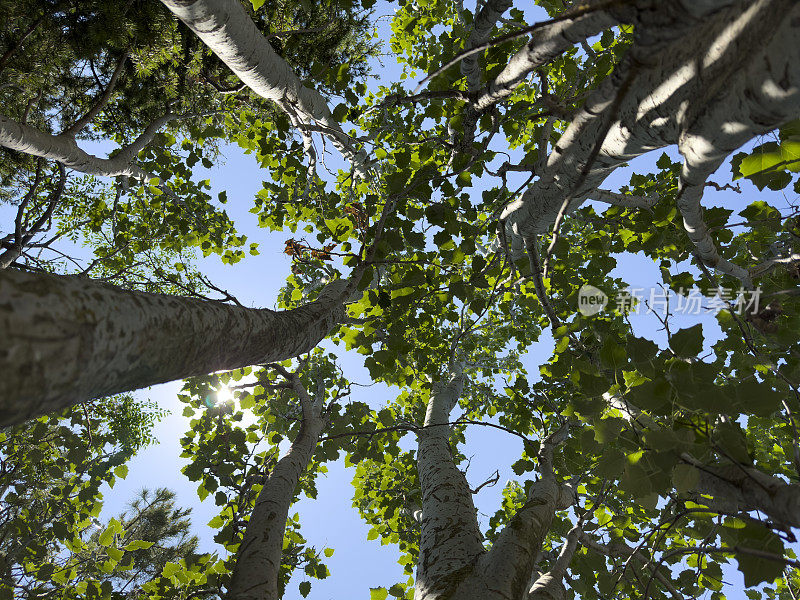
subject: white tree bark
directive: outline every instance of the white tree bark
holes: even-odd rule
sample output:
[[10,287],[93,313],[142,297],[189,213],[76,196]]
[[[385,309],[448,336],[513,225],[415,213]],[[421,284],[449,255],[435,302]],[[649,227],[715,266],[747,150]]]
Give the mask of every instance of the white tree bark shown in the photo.
[[569,532],[557,558],[552,568],[538,577],[533,584],[527,595],[527,600],[566,600],[567,594],[563,581],[570,563],[578,546],[580,528],[576,526]]
[[318,390],[316,398],[312,400],[295,375],[292,384],[301,401],[303,409],[303,421],[299,432],[288,451],[271,470],[262,490],[259,494],[246,529],[226,596],[227,600],[279,600],[279,579],[284,537],[288,513],[300,478],[310,462],[325,424],[321,412],[324,395],[322,389]]
[[316,91],[305,87],[288,64],[272,48],[268,41],[258,30],[237,0],[161,0],[165,5],[182,21],[256,94],[279,105],[286,112],[297,116],[305,125],[322,131],[361,175],[366,175],[366,154],[356,149],[352,140],[333,117],[324,97]]
[[61,163],[66,167],[87,174],[107,177],[128,176],[138,180],[148,179],[150,175],[135,164],[137,154],[149,144],[159,129],[172,120],[176,119],[178,115],[168,114],[152,122],[139,137],[130,144],[124,147],[112,158],[102,158],[86,153],[76,143],[73,135],[52,135],[25,124],[19,123],[0,113],[0,145],[16,151]]
[[[623,558],[627,559],[631,558],[641,565],[654,567],[649,555],[641,549],[636,550],[617,540],[610,544],[602,544],[593,539],[589,534],[582,531],[578,535],[578,539],[583,546],[611,558]],[[653,575],[668,592],[677,600],[684,600],[684,596],[678,591],[670,581],[667,575],[672,575],[667,568],[662,566],[660,570],[651,571]]]
[[436,384],[428,403],[424,427],[419,433],[418,446],[418,470],[422,495],[421,531],[414,600],[442,600],[450,597],[473,567],[478,556],[484,551],[471,491],[464,475],[453,462],[449,440],[450,436],[449,415],[457,403],[463,389],[464,375],[458,374],[446,384]]
[[[711,507],[733,513],[753,511],[760,511],[775,521],[790,527],[800,528],[800,484],[787,482],[780,478],[769,475],[754,467],[742,464],[705,464],[687,453],[683,453],[681,457],[685,462],[696,467],[699,473],[699,480],[692,493],[696,500]],[[622,398],[606,395],[609,404],[628,415],[631,427],[643,434],[648,430],[657,430],[661,427],[650,417]]]
[[755,468],[738,465],[715,466],[699,465],[700,479],[696,487],[697,493],[713,496],[713,507],[718,507],[734,513],[739,512],[760,511],[776,522],[791,527],[800,528],[800,485],[786,482],[779,478],[771,476]]
[[559,484],[553,470],[553,451],[568,435],[568,427],[564,426],[543,441],[538,457],[540,478],[531,486],[526,504],[513,517],[496,539],[490,551],[480,556],[470,577],[464,581],[459,590],[465,599],[505,600],[525,597],[546,535],[549,531],[556,511],[569,507],[572,503],[571,491]]
[[[475,15],[473,29],[465,45],[466,49],[472,49],[488,41],[493,28],[504,12],[512,6],[512,0],[488,0]],[[481,87],[482,79],[482,74],[478,60],[480,54],[474,54],[465,58],[461,63],[461,72],[467,79],[468,91],[475,92]]]
[[[463,376],[459,375],[435,391],[429,402],[424,429],[419,434],[418,467],[423,500],[419,559],[414,600],[498,600],[521,599],[526,596],[539,553],[557,510],[569,507],[573,501],[571,491],[557,482],[552,466],[552,457],[555,449],[566,437],[568,430],[566,425],[544,441],[539,456],[541,478],[532,486],[527,502],[500,534],[488,552],[484,549],[470,489],[462,472],[454,466],[449,445],[450,427],[445,424],[461,392]],[[569,559],[561,560],[565,572]]]
[[6,425],[58,410],[89,399],[127,391],[177,379],[293,357],[312,349],[344,315],[343,301],[352,292],[362,271],[356,270],[352,279],[332,281],[314,302],[292,310],[277,312],[265,309],[250,309],[209,301],[129,291],[77,277],[33,274],[7,269],[0,272],[0,424]]
[[586,101],[557,144],[538,180],[517,200],[508,205],[501,217],[511,234],[524,236],[547,231],[563,207],[569,212],[579,207],[614,169],[633,158],[654,149],[677,143],[686,161],[681,181],[684,199],[681,206],[688,229],[705,262],[725,269],[708,245],[711,240],[700,223],[699,194],[687,188],[704,185],[705,179],[728,154],[756,135],[763,134],[800,115],[800,22],[800,4],[791,0],[741,0],[737,2],[705,2],[702,7],[689,8],[680,3],[661,3],[651,8],[645,1],[633,19],[637,39],[623,62]]
[[[518,86],[536,69],[556,58],[574,45],[617,24],[617,19],[607,11],[598,10],[576,18],[557,22],[535,31],[528,43],[513,56],[498,76],[480,91],[473,105],[476,110],[481,111],[509,97]],[[603,0],[593,0],[590,4],[597,4]]]

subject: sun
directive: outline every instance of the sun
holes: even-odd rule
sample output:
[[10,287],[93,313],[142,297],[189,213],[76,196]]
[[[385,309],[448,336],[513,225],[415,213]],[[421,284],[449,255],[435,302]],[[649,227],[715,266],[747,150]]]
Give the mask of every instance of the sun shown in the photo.
[[232,390],[226,385],[226,384],[222,384],[216,392],[216,403],[223,403],[228,401],[237,402]]

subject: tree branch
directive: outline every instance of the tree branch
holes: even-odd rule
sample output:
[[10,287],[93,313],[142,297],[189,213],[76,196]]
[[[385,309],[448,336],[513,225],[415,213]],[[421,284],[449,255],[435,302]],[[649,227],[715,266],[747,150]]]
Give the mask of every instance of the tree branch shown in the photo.
[[312,408],[310,395],[300,381],[296,373],[288,373],[293,389],[299,396],[303,409],[303,417],[299,432],[287,452],[270,471],[262,489],[257,498],[240,546],[226,597],[232,600],[278,600],[281,561],[284,537],[289,509],[293,501],[299,480],[311,461],[325,423],[319,412]]
[[422,499],[422,514],[415,596],[418,600],[439,598],[441,594],[454,590],[465,570],[471,568],[477,556],[483,553],[482,536],[479,528],[471,491],[464,475],[454,464],[449,442],[450,432],[447,418],[461,396],[465,375],[458,373],[449,382],[435,384],[428,403],[424,426],[418,437],[418,469]]
[[64,190],[66,175],[64,166],[58,163],[59,178],[56,186],[50,194],[47,200],[47,205],[44,211],[32,225],[24,230],[22,224],[22,215],[38,183],[40,171],[37,167],[37,180],[31,188],[31,193],[27,195],[20,205],[15,222],[15,233],[12,247],[0,254],[0,269],[4,269],[11,265],[22,253],[25,246],[50,220]]
[[129,51],[125,50],[118,62],[109,81],[95,103],[90,110],[62,133],[64,135],[74,137],[96,117],[103,109],[109,101],[129,55]]
[[293,109],[304,124],[321,126],[334,145],[351,163],[361,176],[366,176],[367,154],[355,147],[352,140],[333,117],[325,100],[318,92],[304,86],[288,64],[273,49],[269,42],[260,32],[237,0],[161,0],[165,5],[182,21],[254,92],[265,99],[273,101],[284,110]]
[[[465,45],[466,50],[470,50],[487,42],[495,25],[504,12],[512,6],[512,0],[487,0],[476,15],[474,21],[472,30]],[[467,78],[467,88],[469,92],[476,92],[480,87],[482,82],[481,71],[479,66],[477,53],[465,55],[461,63],[461,73]]]
[[179,116],[168,113],[152,122],[132,143],[122,147],[118,153],[112,157],[103,159],[87,153],[79,148],[73,137],[63,135],[55,136],[41,131],[25,124],[16,122],[0,113],[0,145],[16,151],[61,163],[66,167],[87,174],[107,177],[128,176],[138,180],[144,180],[150,178],[149,174],[136,165],[134,161],[139,152],[147,146],[161,127]]

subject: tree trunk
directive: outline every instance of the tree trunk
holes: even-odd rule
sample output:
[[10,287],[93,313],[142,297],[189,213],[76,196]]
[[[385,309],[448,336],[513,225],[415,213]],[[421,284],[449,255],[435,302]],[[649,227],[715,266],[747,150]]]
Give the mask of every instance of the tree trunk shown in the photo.
[[[734,513],[738,512],[761,511],[775,522],[789,527],[800,528],[800,484],[786,482],[781,479],[767,474],[755,468],[739,465],[699,466],[700,478],[695,490],[699,494],[713,496],[712,505]],[[700,497],[697,502],[706,502],[706,498]]]
[[343,316],[343,302],[351,286],[347,280],[335,280],[312,302],[296,309],[279,312],[238,307],[216,302],[125,290],[77,277],[61,276],[5,270],[0,275],[0,425],[10,425],[93,398],[114,394],[186,377],[294,357],[312,349]]
[[39,130],[23,123],[19,123],[5,116],[0,113],[0,145],[19,152],[60,163],[66,167],[86,174],[106,177],[129,176],[140,181],[151,176],[135,164],[136,155],[149,144],[159,129],[178,116],[169,114],[152,122],[139,137],[130,144],[121,148],[113,158],[101,158],[87,153],[80,148],[72,135],[53,135]]
[[[547,232],[559,213],[574,211],[617,167],[646,152],[677,143],[687,162],[683,177],[693,175],[689,170],[724,157],[756,135],[765,133],[800,115],[800,65],[797,41],[800,30],[800,4],[787,0],[738,1],[694,3],[666,2],[631,8],[636,40],[621,64],[591,94],[555,146],[538,180],[518,199],[508,205],[501,216],[510,236],[527,236]],[[682,207],[693,242],[699,243],[707,240],[701,227]]]
[[465,376],[458,374],[446,385],[436,385],[428,404],[424,430],[419,431],[418,454],[418,469],[422,498],[421,530],[414,600],[438,600],[452,597],[453,592],[471,571],[477,559],[484,551],[471,491],[464,475],[453,462],[449,440],[450,436],[449,415],[460,398]]
[[288,514],[300,477],[305,471],[314,453],[321,432],[325,421],[316,413],[311,419],[304,419],[299,432],[286,455],[281,458],[272,471],[257,499],[243,539],[227,595],[225,600],[279,600],[279,580],[284,536]]

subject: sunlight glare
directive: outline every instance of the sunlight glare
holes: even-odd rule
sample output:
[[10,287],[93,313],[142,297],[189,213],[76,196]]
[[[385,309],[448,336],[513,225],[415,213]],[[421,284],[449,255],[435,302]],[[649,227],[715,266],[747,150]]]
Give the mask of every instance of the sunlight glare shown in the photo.
[[227,385],[224,384],[223,383],[216,393],[216,397],[217,403],[223,403],[229,401],[235,402],[236,400],[232,391]]

